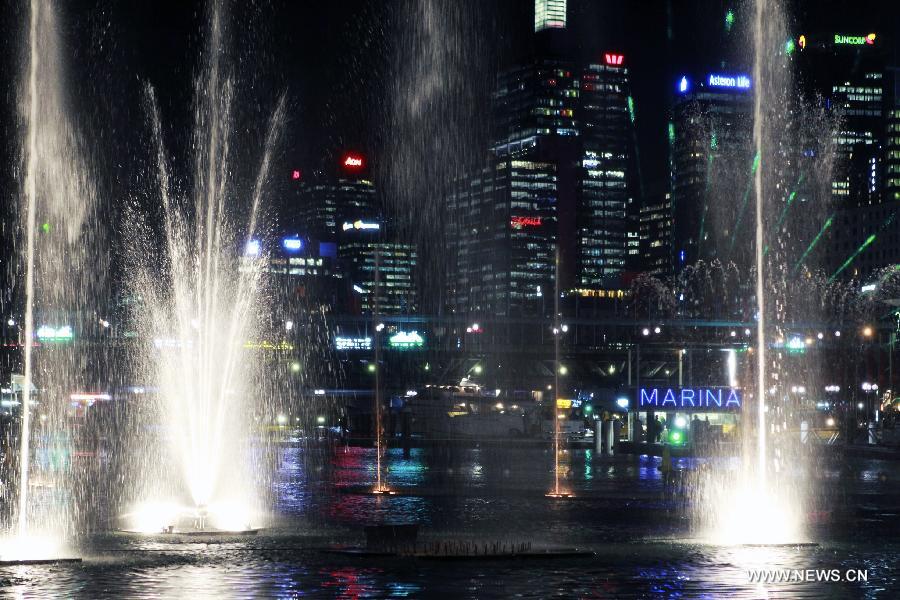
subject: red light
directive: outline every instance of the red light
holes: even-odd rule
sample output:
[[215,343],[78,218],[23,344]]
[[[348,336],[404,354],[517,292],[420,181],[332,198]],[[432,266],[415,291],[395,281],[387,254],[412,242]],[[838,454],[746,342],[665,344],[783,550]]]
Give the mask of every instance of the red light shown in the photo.
[[348,169],[353,170],[358,170],[364,168],[364,160],[362,156],[354,153],[350,153],[345,156],[343,162],[343,166]]
[[605,53],[604,56],[605,62],[607,65],[618,66],[622,65],[624,60],[624,55],[620,54],[610,53]]
[[300,180],[301,178],[301,172],[302,171],[294,169],[296,170],[293,170],[291,176],[292,180]]
[[517,229],[523,229],[524,227],[539,226],[541,225],[541,217],[534,217],[512,216],[511,219],[511,224],[512,228]]

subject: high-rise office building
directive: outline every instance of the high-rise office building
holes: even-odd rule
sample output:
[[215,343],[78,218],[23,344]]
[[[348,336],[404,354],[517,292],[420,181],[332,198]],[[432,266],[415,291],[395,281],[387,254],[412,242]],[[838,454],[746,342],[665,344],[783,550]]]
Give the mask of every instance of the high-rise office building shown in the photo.
[[886,123],[885,152],[885,197],[888,202],[900,201],[900,98],[898,98],[888,112],[888,117]]
[[346,154],[341,160],[337,170],[333,176],[321,177],[311,181],[299,181],[297,187],[299,199],[297,206],[286,219],[288,227],[294,229],[303,229],[306,234],[320,240],[336,241],[343,223],[360,219],[376,220],[379,212],[375,185],[368,176],[364,157],[358,153],[352,152]]
[[891,113],[893,109],[893,91],[887,78],[886,53],[878,33],[829,32],[820,34],[808,33],[798,36],[795,54],[808,101],[820,101],[837,124],[832,141],[834,155],[831,173],[831,205],[824,234],[817,252],[818,260],[831,277],[866,277],[875,270],[900,262],[900,245],[895,234],[897,214],[892,179],[891,139]]
[[[369,179],[365,156],[350,151],[342,157],[334,175],[298,184],[299,203],[293,213],[296,219],[286,218],[284,227],[291,228],[292,235],[303,240],[311,248],[318,247],[324,265],[326,258],[333,259],[344,286],[342,300],[335,308],[352,312],[372,313],[376,307],[380,313],[389,314],[413,312],[417,304],[413,279],[417,257],[414,245],[391,238],[374,183]],[[289,272],[301,269],[308,273],[310,268],[305,257],[285,257],[284,267]],[[379,281],[376,287],[376,269]],[[302,261],[295,266],[292,261]]]
[[[489,310],[503,315],[545,310],[552,305],[543,299],[550,282],[555,289],[555,254],[559,254],[560,291],[617,288],[628,263],[628,208],[633,180],[633,102],[630,96],[627,64],[623,55],[612,51],[588,61],[541,51],[532,59],[500,73],[492,111],[494,139],[488,167],[462,180],[451,198],[451,215],[460,222],[451,228],[451,242],[459,251],[454,278],[452,303],[456,310]],[[497,242],[535,237],[487,266],[470,258],[477,252],[465,250],[483,244],[484,230],[492,230]],[[543,35],[565,35],[565,2],[552,18],[545,18],[553,3],[536,1],[536,28]],[[522,188],[525,174],[540,184],[539,190]],[[530,216],[532,210],[540,225],[514,220],[513,216]],[[636,260],[639,250],[637,230],[634,226],[631,252]],[[470,227],[471,212],[481,214],[481,227]],[[477,271],[491,269],[490,279],[483,283]]]
[[451,304],[454,311],[499,315],[541,314],[552,303],[555,266],[557,173],[555,164],[506,157],[465,180],[450,198],[450,211],[455,217],[455,226],[449,244],[456,258]]
[[667,191],[646,193],[639,211],[639,234],[640,270],[656,277],[664,278],[672,274],[673,242],[671,193]]
[[713,72],[696,76],[687,74],[677,77],[675,97],[669,129],[671,184],[673,265],[676,272],[699,260],[719,259],[726,261],[737,259],[745,246],[736,243],[743,230],[753,222],[747,207],[755,166],[752,144],[752,82],[749,75],[733,72]]
[[352,222],[342,222],[339,237],[338,252],[340,261],[351,290],[352,308],[366,314],[377,312],[381,314],[408,314],[416,311],[416,291],[413,278],[417,260],[416,247],[412,244],[387,240],[382,222],[357,220]]
[[567,21],[567,0],[535,0],[535,9],[534,30],[537,32],[550,28],[565,28]]

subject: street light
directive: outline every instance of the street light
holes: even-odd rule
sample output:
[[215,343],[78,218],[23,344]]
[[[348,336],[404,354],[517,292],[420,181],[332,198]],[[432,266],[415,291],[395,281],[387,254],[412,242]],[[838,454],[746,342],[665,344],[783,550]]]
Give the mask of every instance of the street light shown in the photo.
[[873,331],[872,327],[867,325],[863,328],[862,333],[864,337],[872,337],[873,333]]

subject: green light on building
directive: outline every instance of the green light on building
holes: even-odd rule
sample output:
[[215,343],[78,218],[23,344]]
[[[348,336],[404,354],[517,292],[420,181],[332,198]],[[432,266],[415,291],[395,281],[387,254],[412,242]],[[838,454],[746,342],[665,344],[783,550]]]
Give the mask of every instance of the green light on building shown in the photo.
[[65,342],[72,341],[74,337],[72,326],[67,325],[56,327],[44,325],[37,329],[35,336],[40,342],[51,343]]
[[673,143],[675,139],[675,127],[673,122],[669,122],[668,125],[668,138],[670,143]]
[[633,98],[630,96],[627,97],[627,102],[630,119],[633,124],[635,121],[635,110]]
[[789,55],[793,53],[795,49],[795,43],[793,39],[789,39],[785,44],[784,50],[785,54]]
[[389,337],[389,343],[390,347],[399,349],[421,348],[424,344],[424,338],[416,331],[407,332],[401,331]]
[[726,32],[730,32],[732,29],[735,22],[735,14],[733,9],[728,9],[725,15],[725,28]]

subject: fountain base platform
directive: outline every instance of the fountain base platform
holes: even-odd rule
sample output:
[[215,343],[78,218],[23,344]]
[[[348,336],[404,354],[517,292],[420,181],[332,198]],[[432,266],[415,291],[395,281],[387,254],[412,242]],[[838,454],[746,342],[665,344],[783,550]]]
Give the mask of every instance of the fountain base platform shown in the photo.
[[545,494],[545,497],[557,499],[569,499],[574,498],[574,494],[566,492],[552,492]]
[[68,557],[66,558],[51,558],[29,559],[24,559],[8,560],[0,559],[0,567],[11,566],[24,566],[35,565],[58,564],[64,564],[81,563],[83,558],[77,557]]
[[181,529],[169,528],[157,532],[153,532],[123,529],[119,530],[122,533],[149,537],[162,536],[170,536],[205,537],[216,536],[256,536],[263,528],[250,528],[242,530],[199,529]]

